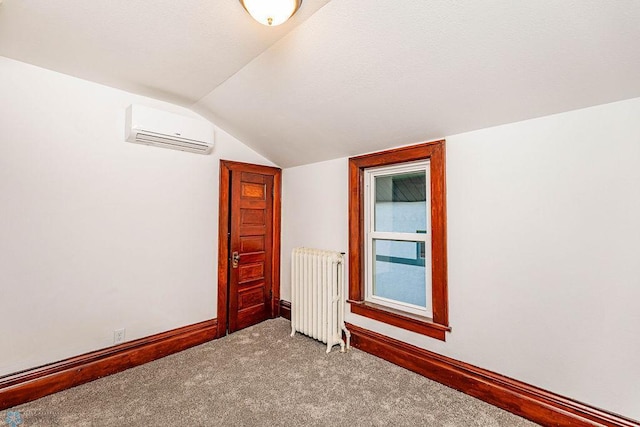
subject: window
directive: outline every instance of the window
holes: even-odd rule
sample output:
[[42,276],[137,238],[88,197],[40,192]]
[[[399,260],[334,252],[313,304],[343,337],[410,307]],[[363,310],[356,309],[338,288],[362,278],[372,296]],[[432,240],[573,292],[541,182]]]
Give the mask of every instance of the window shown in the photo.
[[429,161],[366,169],[364,173],[365,185],[364,203],[365,213],[365,300],[403,311],[427,317],[432,317],[431,302],[431,275],[430,260],[426,262],[426,241],[430,239],[430,233],[425,232],[429,228],[430,192],[427,186],[430,174]]
[[349,302],[354,313],[443,340],[448,329],[446,267],[446,234],[444,170],[444,140],[350,158],[350,257]]

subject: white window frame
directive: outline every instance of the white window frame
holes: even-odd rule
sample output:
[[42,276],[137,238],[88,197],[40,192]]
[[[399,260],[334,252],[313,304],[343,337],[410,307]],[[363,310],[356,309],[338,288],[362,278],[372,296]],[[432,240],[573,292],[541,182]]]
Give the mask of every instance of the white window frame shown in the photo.
[[[365,191],[364,196],[364,228],[365,240],[364,244],[365,260],[365,301],[416,315],[428,317],[433,317],[432,299],[431,232],[431,200],[430,159],[414,162],[410,162],[387,166],[368,168],[364,170]],[[385,240],[403,241],[419,243],[424,243],[425,249],[425,288],[426,302],[425,307],[382,297],[373,294],[373,276],[375,264],[373,250],[373,242],[380,239]],[[376,196],[375,177],[402,174],[411,172],[425,172],[426,184],[426,233],[408,233],[375,231],[375,202]]]

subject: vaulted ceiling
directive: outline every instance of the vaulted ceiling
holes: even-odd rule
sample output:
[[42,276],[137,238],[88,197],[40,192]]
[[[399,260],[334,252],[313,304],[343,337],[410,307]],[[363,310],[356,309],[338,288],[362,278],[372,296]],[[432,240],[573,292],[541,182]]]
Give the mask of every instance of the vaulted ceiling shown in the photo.
[[236,0],[112,0],[105,2],[78,0],[5,0],[0,7],[0,55],[89,80],[190,107],[281,166],[292,166],[427,140],[499,124],[640,96],[640,0],[540,0],[529,2],[506,0],[304,0],[300,10],[289,23],[271,29],[253,21]]

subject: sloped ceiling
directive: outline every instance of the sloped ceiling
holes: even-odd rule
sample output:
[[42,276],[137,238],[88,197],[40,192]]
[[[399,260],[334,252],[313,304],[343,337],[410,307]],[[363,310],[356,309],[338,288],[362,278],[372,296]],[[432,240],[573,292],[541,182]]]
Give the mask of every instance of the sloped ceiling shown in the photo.
[[461,1],[447,0],[305,0],[299,14],[283,27],[268,28],[253,22],[235,0],[194,0],[179,2],[164,0],[114,0],[107,2],[32,0],[5,0],[0,9],[0,54],[9,57],[131,91],[188,105],[284,168],[292,166],[427,140],[485,127],[640,96],[640,0],[540,0],[529,2],[506,0]]
[[304,0],[304,7],[289,22],[277,27],[269,28],[252,20],[237,0],[4,0],[0,6],[0,55],[88,80],[186,106],[190,106],[207,94],[306,19],[330,0]]

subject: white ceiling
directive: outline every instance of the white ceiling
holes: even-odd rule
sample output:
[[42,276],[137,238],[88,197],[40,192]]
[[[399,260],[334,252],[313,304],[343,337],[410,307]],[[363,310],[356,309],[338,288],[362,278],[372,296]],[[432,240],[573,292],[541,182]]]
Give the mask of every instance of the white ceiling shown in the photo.
[[252,20],[237,0],[5,0],[0,7],[0,55],[106,85],[188,106],[193,104],[244,66],[330,0],[304,0],[304,6],[290,22],[271,29]]
[[106,2],[79,0],[5,0],[0,9],[0,55],[135,92],[188,105],[284,168],[302,164],[428,140],[485,127],[640,96],[640,0],[538,0],[529,2],[506,0],[306,0],[293,22],[272,29],[253,22],[235,0],[113,0]]

